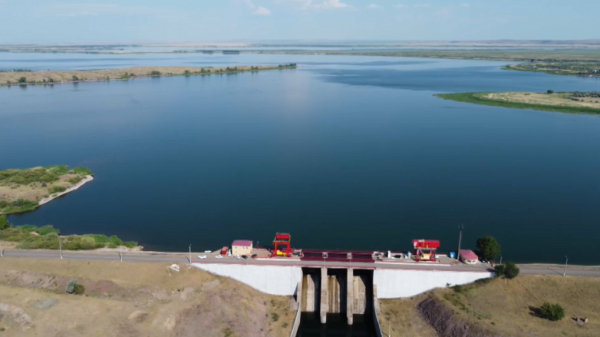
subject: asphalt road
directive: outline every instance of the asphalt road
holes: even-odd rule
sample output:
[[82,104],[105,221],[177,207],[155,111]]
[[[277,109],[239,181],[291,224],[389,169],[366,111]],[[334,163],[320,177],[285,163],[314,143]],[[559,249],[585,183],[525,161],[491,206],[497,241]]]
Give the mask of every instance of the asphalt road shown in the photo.
[[[370,263],[362,262],[306,261],[282,259],[236,259],[231,257],[220,259],[212,258],[198,259],[198,255],[205,255],[204,253],[192,252],[192,263],[201,263],[249,264],[256,265],[281,265],[319,268],[323,267],[334,268],[345,268],[350,267],[360,269],[396,269],[419,270],[437,270],[483,272],[489,270],[490,266],[481,264],[473,266],[461,264],[452,265],[442,264],[414,263],[404,263],[398,262],[388,263],[382,262]],[[142,262],[189,263],[189,253],[137,252],[126,252],[119,254],[119,252],[83,252],[63,251],[61,258],[65,259],[95,261],[115,261]],[[11,250],[3,250],[3,257],[37,258],[42,259],[61,259],[60,252],[53,250]],[[543,275],[563,275],[566,267],[558,265],[526,264],[519,265],[522,274]],[[566,275],[600,277],[600,267],[584,266],[567,266]],[[2,258],[0,256],[0,268]]]

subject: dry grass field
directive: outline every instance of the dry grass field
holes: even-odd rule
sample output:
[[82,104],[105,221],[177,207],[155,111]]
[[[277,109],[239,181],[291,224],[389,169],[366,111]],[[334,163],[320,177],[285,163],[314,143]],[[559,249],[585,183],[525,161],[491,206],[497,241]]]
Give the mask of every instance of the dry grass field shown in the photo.
[[201,68],[197,67],[135,67],[118,69],[96,70],[66,71],[46,71],[32,72],[26,71],[4,72],[0,72],[0,86],[13,85],[26,85],[30,84],[43,85],[48,85],[73,82],[98,81],[123,80],[130,80],[139,77],[147,77],[193,75],[228,74],[234,73],[291,68],[295,68],[295,65],[283,65],[281,66],[245,66],[216,68],[208,67]]
[[[246,336],[289,336],[295,313],[290,310],[290,298],[265,295],[247,286],[227,278],[218,277],[194,268],[189,269],[181,264],[181,272],[167,272],[167,263],[147,263],[59,260],[42,260],[4,257],[0,261],[0,336],[180,336],[227,337]],[[70,295],[65,293],[66,283],[75,278],[86,288],[84,295]]]
[[[544,276],[522,275],[513,280],[493,279],[487,284],[462,287],[459,291],[447,288],[434,291],[434,295],[446,302],[458,316],[475,325],[489,331],[490,335],[522,337],[536,336],[553,337],[593,337],[600,336],[600,278],[568,276]],[[538,316],[537,310],[545,302],[560,304],[565,310],[565,318],[557,322],[549,321]],[[589,318],[589,323],[585,324],[573,321],[571,317]]]
[[434,329],[425,321],[421,318],[416,307],[427,295],[422,295],[407,299],[392,299],[380,300],[381,313],[379,316],[380,324],[385,336],[391,331],[391,336],[431,337],[437,337],[438,335]]

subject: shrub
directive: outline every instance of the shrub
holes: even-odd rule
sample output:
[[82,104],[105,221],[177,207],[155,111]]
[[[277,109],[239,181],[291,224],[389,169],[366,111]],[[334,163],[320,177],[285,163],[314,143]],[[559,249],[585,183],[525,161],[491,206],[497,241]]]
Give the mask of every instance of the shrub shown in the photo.
[[494,259],[501,254],[501,247],[494,237],[490,236],[484,236],[486,237],[479,238],[476,243],[480,257],[481,257],[489,261],[495,260]]
[[73,294],[78,295],[82,295],[85,291],[85,287],[83,285],[79,284],[75,284],[73,291]]
[[73,81],[79,81],[79,78],[77,76],[73,75],[72,78]]
[[271,317],[274,322],[277,322],[279,319],[279,315],[277,313],[273,313],[272,312]]
[[67,189],[64,187],[58,186],[54,186],[49,189],[49,193],[51,194],[63,192]]
[[151,71],[150,74],[150,76],[159,76],[162,74],[158,71]]
[[564,318],[565,314],[564,309],[558,304],[551,304],[547,302],[545,302],[540,308],[540,313],[541,317],[552,321],[558,321]]
[[81,177],[75,177],[70,179],[69,178],[68,182],[74,185],[80,182],[83,178]]
[[27,81],[26,77],[20,77],[18,81],[19,84],[23,84],[27,83]]
[[516,265],[514,262],[507,262],[505,263],[505,267],[504,276],[508,279],[512,279],[518,276],[520,272],[520,270]]
[[506,268],[505,265],[496,265],[494,268],[494,269],[496,276],[496,277],[500,277],[504,276]]
[[77,280],[73,280],[75,279],[71,280],[70,280],[66,288],[66,293],[71,294],[73,294],[75,290],[75,288],[77,284]]
[[555,92],[552,90],[548,90],[547,92],[548,94],[552,94]]
[[56,229],[51,225],[47,225],[42,227],[41,227],[36,231],[40,234],[38,235],[44,236],[52,233],[56,233],[58,235],[60,234],[60,230]]
[[520,272],[520,270],[514,262],[506,262],[505,264],[501,265],[496,265],[494,268],[494,272],[495,270],[496,277],[503,277],[507,279],[512,279],[518,276]]
[[[0,230],[3,230],[11,227],[11,225],[9,221],[7,220],[6,216],[2,215],[1,217],[0,215]],[[1,208],[2,208],[1,204],[0,207]]]

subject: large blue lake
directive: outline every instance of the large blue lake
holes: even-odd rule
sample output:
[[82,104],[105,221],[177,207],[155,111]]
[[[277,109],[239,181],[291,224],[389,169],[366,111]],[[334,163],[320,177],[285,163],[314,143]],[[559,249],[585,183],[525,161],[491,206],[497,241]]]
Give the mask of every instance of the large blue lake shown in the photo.
[[600,116],[520,110],[464,104],[434,98],[433,93],[473,91],[600,91],[599,80],[500,70],[504,63],[423,59],[333,56],[160,54],[142,55],[24,54],[0,53],[0,70],[23,68],[36,70],[94,69],[149,65],[227,66],[298,63],[299,69],[217,76],[136,79],[132,81],[0,88],[0,169],[64,164],[90,167],[97,178],[81,189],[33,212],[8,217],[15,224],[53,225],[66,233],[110,233],[157,250],[216,249],[236,239],[250,239],[267,245],[277,231],[291,232],[293,247],[354,249],[409,250],[412,238],[440,239],[444,251],[456,250],[459,224],[465,224],[464,247],[474,248],[476,237],[491,234],[501,242],[504,260],[562,262],[567,254],[571,263],[598,264],[600,257]]

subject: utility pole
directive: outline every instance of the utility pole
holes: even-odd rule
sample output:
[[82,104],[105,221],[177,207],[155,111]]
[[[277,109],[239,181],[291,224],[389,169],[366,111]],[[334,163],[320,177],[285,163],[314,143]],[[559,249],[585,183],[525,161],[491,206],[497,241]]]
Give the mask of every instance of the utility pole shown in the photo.
[[388,325],[389,329],[388,333],[388,337],[391,337],[391,323],[389,318],[388,320]]
[[566,276],[566,272],[568,261],[568,256],[565,256],[566,260],[565,263],[565,267],[564,271],[563,276]]
[[119,251],[120,261],[121,263],[123,261],[122,257],[122,253],[120,252]]
[[191,247],[191,243],[189,246],[189,259],[190,267],[192,262]]
[[60,259],[63,259],[62,249],[62,245],[60,236],[58,236],[59,245],[60,255]]
[[456,258],[458,262],[460,258],[460,253],[462,237],[463,232],[464,228],[464,224],[462,224],[458,227],[459,231],[459,239],[457,255]]

